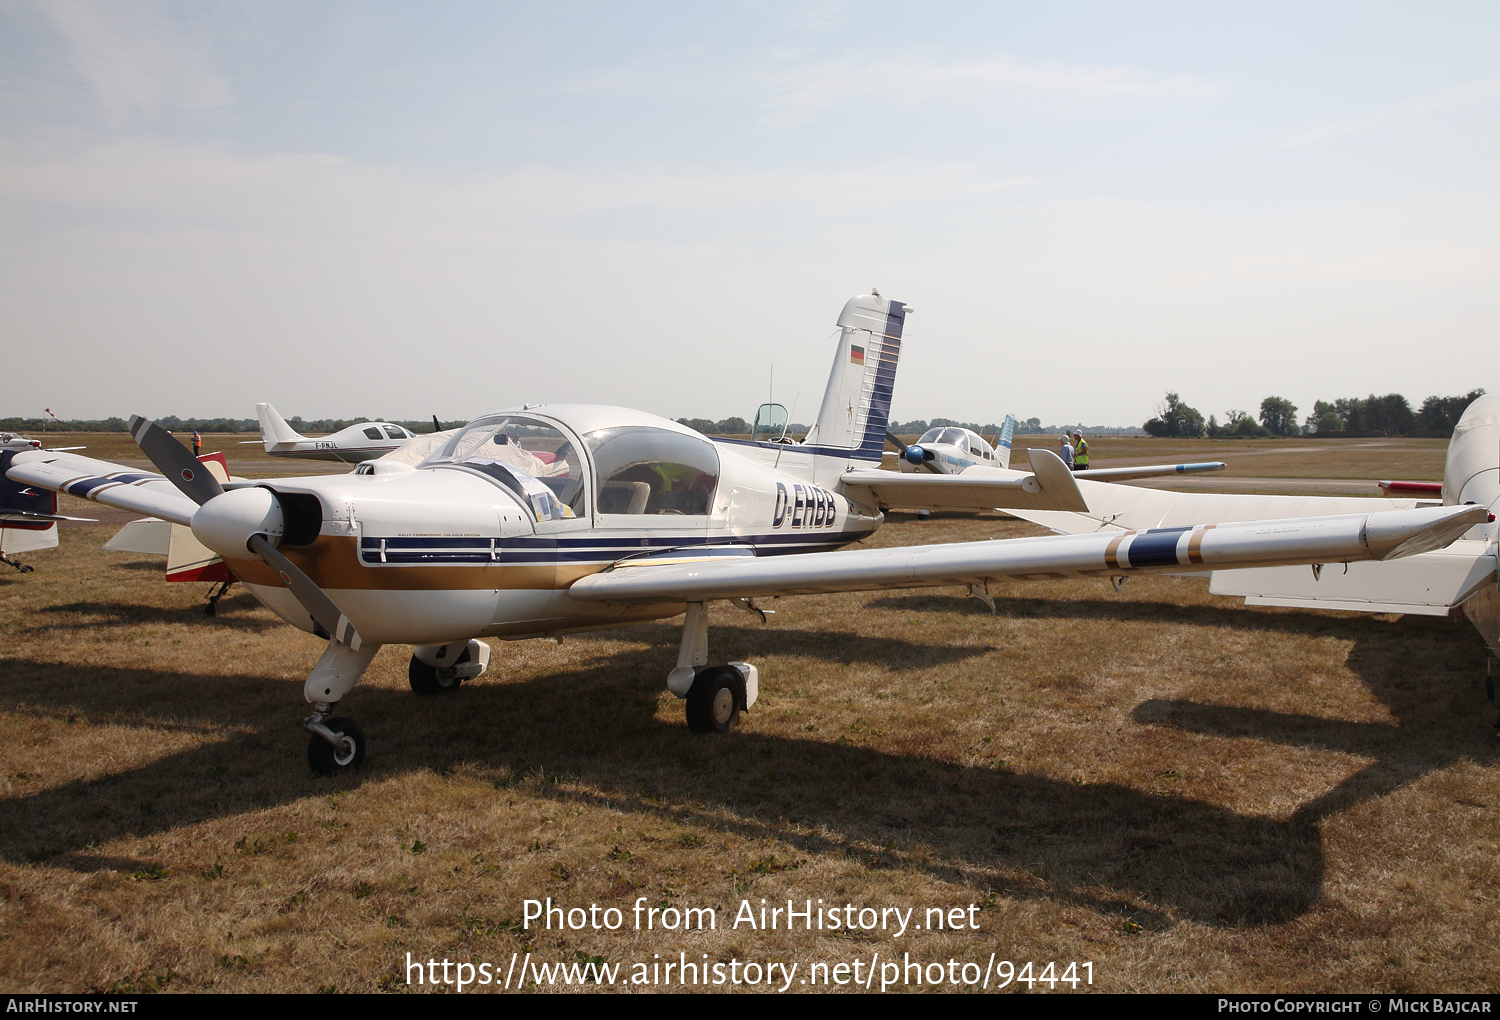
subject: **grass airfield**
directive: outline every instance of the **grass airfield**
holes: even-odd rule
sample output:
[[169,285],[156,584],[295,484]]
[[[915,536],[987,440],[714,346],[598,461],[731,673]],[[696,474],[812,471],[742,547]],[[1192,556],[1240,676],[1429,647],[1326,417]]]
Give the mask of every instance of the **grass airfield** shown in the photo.
[[[950,589],[779,599],[769,626],[721,603],[712,607],[713,658],[746,658],[762,668],[761,700],[731,735],[693,737],[665,683],[680,631],[672,622],[554,640],[498,644],[490,672],[449,698],[418,699],[406,687],[407,648],[385,648],[344,705],[369,736],[370,758],[354,778],[317,778],[306,769],[301,686],[323,643],[283,624],[241,592],[204,617],[206,585],[164,584],[159,560],[98,551],[109,530],[73,527],[30,574],[0,574],[5,696],[0,702],[0,980],[9,991],[407,991],[405,955],[496,965],[529,951],[537,962],[649,963],[674,959],[799,964],[886,960],[985,962],[1092,963],[1093,988],[1114,991],[1490,991],[1499,966],[1500,750],[1482,688],[1484,647],[1470,627],[1445,620],[1246,608],[1191,579],[1136,577],[1117,595],[1105,581],[1011,585],[997,591],[998,614]],[[907,908],[977,906],[978,931],[763,931],[729,927],[741,900]],[[890,545],[1034,535],[1040,529],[1007,518],[896,516],[871,542]],[[618,907],[628,920],[620,931],[524,930],[523,899],[549,897],[567,907]],[[629,908],[642,896],[649,905],[717,908],[716,931],[633,931]]]

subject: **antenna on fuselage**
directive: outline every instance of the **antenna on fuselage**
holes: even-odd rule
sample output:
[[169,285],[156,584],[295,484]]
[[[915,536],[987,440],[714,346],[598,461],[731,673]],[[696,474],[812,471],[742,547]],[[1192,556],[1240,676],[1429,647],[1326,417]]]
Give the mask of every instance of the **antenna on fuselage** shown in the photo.
[[773,464],[773,469],[779,468],[779,461],[780,455],[785,446],[786,435],[790,425],[790,420],[800,397],[800,391],[798,391],[794,400],[791,413],[788,414],[787,420],[784,424],[782,433],[778,440],[778,445],[777,456]]

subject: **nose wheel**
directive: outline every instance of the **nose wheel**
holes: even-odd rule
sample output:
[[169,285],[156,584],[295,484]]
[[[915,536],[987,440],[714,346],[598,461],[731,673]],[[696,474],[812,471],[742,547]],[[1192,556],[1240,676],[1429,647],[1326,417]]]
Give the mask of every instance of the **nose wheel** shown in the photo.
[[349,718],[332,718],[316,722],[316,716],[306,724],[311,733],[307,753],[309,767],[315,772],[325,775],[335,775],[351,771],[360,767],[364,759],[366,748],[366,739],[361,729]]

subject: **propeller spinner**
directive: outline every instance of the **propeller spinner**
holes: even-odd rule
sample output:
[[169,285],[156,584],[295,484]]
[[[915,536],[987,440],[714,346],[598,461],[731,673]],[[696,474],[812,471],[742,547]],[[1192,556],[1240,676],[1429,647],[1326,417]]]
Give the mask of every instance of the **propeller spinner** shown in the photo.
[[252,552],[275,571],[321,630],[352,650],[358,650],[362,642],[356,628],[322,589],[275,547],[284,532],[282,508],[273,490],[262,486],[225,490],[198,459],[155,422],[133,415],[128,426],[138,445],[164,476],[200,507],[190,522],[195,537],[211,550],[226,558],[239,558],[245,550]]

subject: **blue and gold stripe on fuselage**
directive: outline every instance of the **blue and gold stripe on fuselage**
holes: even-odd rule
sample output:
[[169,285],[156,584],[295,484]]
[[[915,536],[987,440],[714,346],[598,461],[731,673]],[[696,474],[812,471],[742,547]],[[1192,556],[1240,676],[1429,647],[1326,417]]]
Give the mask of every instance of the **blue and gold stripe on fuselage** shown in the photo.
[[[373,590],[558,589],[622,561],[657,557],[670,552],[709,558],[715,555],[782,555],[830,551],[864,537],[864,533],[803,531],[785,534],[738,535],[727,532],[708,537],[702,532],[669,536],[648,536],[587,534],[501,538],[481,537],[359,537],[324,535],[305,547],[282,546],[281,551],[323,588],[330,590]],[[279,575],[259,559],[235,559],[228,562],[235,575],[250,584],[285,587]]]

